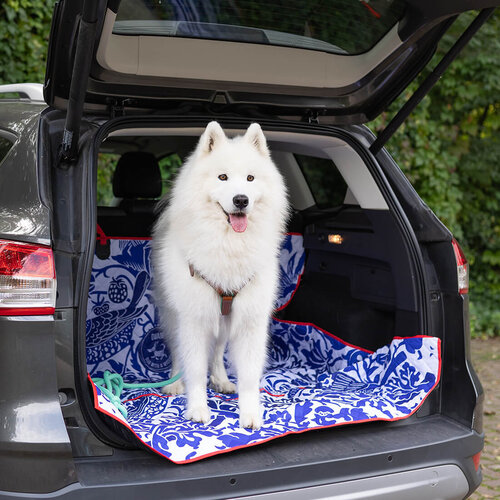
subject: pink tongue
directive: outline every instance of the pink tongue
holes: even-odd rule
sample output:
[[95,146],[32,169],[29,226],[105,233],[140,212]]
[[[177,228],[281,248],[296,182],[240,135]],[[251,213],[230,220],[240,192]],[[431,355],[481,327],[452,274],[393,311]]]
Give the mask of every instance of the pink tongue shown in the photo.
[[244,214],[229,214],[229,221],[234,231],[240,233],[245,231],[247,227],[247,216]]

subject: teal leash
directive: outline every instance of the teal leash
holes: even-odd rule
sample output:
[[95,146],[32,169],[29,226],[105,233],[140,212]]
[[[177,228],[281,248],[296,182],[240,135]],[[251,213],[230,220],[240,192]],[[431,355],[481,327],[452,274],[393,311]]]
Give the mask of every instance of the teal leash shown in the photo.
[[173,377],[167,380],[154,383],[137,383],[133,384],[124,382],[122,376],[116,373],[112,373],[107,370],[103,373],[103,378],[98,377],[92,378],[92,382],[107,396],[110,401],[121,413],[126,420],[128,414],[126,409],[120,398],[123,391],[123,389],[146,388],[157,388],[172,384],[181,378],[182,373],[180,372]]

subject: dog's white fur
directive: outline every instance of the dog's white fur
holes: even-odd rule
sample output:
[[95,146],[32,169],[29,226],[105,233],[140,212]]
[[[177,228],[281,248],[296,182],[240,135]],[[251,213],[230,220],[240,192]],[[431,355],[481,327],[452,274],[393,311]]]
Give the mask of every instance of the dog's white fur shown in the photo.
[[[224,352],[227,344],[229,357],[236,371],[239,400],[240,426],[257,429],[262,423],[259,386],[265,363],[269,317],[272,312],[279,278],[279,252],[288,214],[287,194],[283,178],[271,159],[264,134],[258,124],[252,124],[243,136],[228,139],[217,122],[210,122],[203,133],[195,150],[182,167],[171,191],[168,205],[155,226],[153,238],[153,258],[156,302],[159,307],[163,330],[173,359],[173,374],[182,371],[182,380],[163,388],[163,392],[171,394],[187,393],[187,419],[207,423],[210,418],[206,390],[207,374],[210,370],[210,383],[218,392],[233,393],[237,388],[229,381],[223,362]],[[248,196],[248,205],[245,210],[248,224],[244,232],[236,232],[228,222],[228,214],[239,212],[232,199],[239,193]],[[221,316],[221,299],[207,281],[226,291],[238,291],[229,315]],[[189,264],[198,272],[193,278],[190,273]],[[221,174],[227,174],[227,180],[219,180]],[[247,180],[250,174],[255,180]]]

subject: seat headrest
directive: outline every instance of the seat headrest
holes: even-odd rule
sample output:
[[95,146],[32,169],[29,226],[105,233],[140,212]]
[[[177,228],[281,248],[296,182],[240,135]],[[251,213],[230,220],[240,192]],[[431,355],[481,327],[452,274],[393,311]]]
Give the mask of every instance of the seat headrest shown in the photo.
[[162,189],[160,168],[158,162],[153,154],[146,152],[127,152],[120,157],[115,170],[113,178],[113,192],[115,197],[120,198],[157,198],[161,196]]

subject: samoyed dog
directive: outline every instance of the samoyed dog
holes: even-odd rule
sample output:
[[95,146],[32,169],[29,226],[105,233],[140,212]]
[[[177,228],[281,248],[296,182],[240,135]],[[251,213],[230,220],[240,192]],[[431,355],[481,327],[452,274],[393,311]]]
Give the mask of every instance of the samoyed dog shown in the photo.
[[[207,403],[207,376],[209,372],[211,388],[223,393],[238,393],[240,427],[258,429],[262,423],[259,386],[266,359],[269,317],[273,309],[279,278],[279,253],[288,215],[287,193],[283,178],[271,159],[264,134],[258,124],[252,123],[244,135],[229,139],[216,121],[208,124],[195,150],[182,167],[171,190],[168,204],[156,223],[153,234],[153,259],[156,301],[159,308],[163,331],[172,356],[172,375],[181,371],[182,379],[161,389],[168,394],[187,393],[186,418],[203,423],[210,422],[210,413]],[[228,378],[223,359],[226,347],[237,378],[237,388]]]

